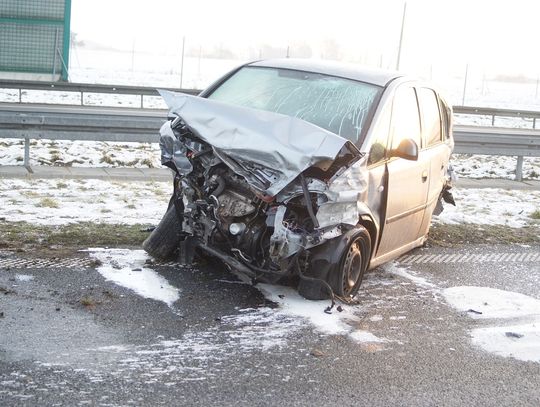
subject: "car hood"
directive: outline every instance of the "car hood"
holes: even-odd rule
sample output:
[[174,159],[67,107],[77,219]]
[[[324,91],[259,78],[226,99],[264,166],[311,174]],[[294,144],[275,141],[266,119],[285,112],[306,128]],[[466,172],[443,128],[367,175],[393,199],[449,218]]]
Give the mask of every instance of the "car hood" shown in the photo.
[[[275,196],[304,171],[311,167],[318,167],[329,178],[358,160],[362,155],[351,142],[333,133],[300,119],[276,113],[232,105],[203,98],[170,91],[160,90],[159,92],[170,109],[170,115],[179,116],[194,135],[210,145],[219,158],[234,171],[245,178],[252,186],[269,196]],[[181,156],[175,150],[168,153],[171,159]],[[332,165],[339,156],[339,166]]]

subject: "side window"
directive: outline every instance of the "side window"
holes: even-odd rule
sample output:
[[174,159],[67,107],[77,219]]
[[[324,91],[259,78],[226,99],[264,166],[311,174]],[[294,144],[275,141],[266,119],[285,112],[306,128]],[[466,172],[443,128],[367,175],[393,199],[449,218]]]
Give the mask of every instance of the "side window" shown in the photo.
[[443,132],[442,130],[443,136],[443,140],[445,141],[449,139],[450,137],[450,133],[451,121],[452,115],[451,110],[445,101],[441,98],[439,99],[440,103],[440,109],[442,118]]
[[374,164],[379,162],[385,159],[387,150],[390,121],[391,106],[386,105],[382,111],[379,119],[373,128],[373,133],[375,137],[369,151],[368,161],[368,165]]
[[427,146],[435,145],[441,141],[441,115],[440,115],[438,99],[434,91],[428,88],[419,88],[417,90],[421,108],[422,116],[422,126]]
[[421,133],[419,113],[417,99],[415,91],[412,87],[400,87],[396,92],[394,99],[392,112],[391,129],[392,141],[391,145],[392,149],[396,149],[402,140],[409,138],[413,139],[421,149]]

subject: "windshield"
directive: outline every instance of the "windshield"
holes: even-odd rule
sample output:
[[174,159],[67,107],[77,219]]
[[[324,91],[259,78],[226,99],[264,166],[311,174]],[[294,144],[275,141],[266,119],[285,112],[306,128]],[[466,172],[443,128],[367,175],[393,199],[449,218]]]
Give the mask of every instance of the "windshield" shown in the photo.
[[261,67],[243,67],[211,93],[207,98],[232,104],[274,112],[302,119],[356,143],[363,127],[369,112],[381,88],[375,85],[336,77],[293,70]]

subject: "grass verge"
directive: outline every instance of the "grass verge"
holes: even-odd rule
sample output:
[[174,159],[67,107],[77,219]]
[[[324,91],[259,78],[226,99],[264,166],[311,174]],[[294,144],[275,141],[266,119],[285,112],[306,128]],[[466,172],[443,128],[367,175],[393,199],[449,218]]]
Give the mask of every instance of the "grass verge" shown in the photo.
[[[57,226],[34,225],[24,222],[12,222],[0,221],[0,248],[13,250],[22,249],[33,249],[37,250],[50,248],[81,249],[92,247],[99,247],[140,246],[149,233],[145,229],[149,226],[140,224],[132,225],[98,224],[87,222]],[[468,244],[540,244],[540,227],[511,228],[503,226],[499,226],[464,224],[451,225],[445,224],[436,224],[431,227],[428,241],[428,245],[445,247]]]
[[511,228],[506,226],[496,225],[454,224],[436,224],[431,227],[429,235],[428,244],[445,247],[449,246],[469,244],[536,244],[540,243],[540,227],[530,226],[519,228]]
[[128,225],[98,224],[87,222],[57,226],[34,225],[24,222],[12,222],[0,221],[0,248],[16,249],[21,248],[47,248],[53,246],[60,246],[68,248],[82,248],[108,246],[139,246],[149,234],[144,230],[149,225]]

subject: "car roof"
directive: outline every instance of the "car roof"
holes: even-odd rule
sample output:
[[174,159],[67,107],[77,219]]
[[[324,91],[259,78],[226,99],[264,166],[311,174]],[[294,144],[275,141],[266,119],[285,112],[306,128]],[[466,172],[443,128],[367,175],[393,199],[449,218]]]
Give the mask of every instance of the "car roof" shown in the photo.
[[283,58],[281,59],[274,59],[258,61],[247,64],[248,66],[278,68],[289,69],[340,77],[368,83],[380,86],[385,86],[391,81],[404,75],[398,72],[379,69],[371,69],[355,64],[330,61],[325,61],[306,59],[301,59]]

